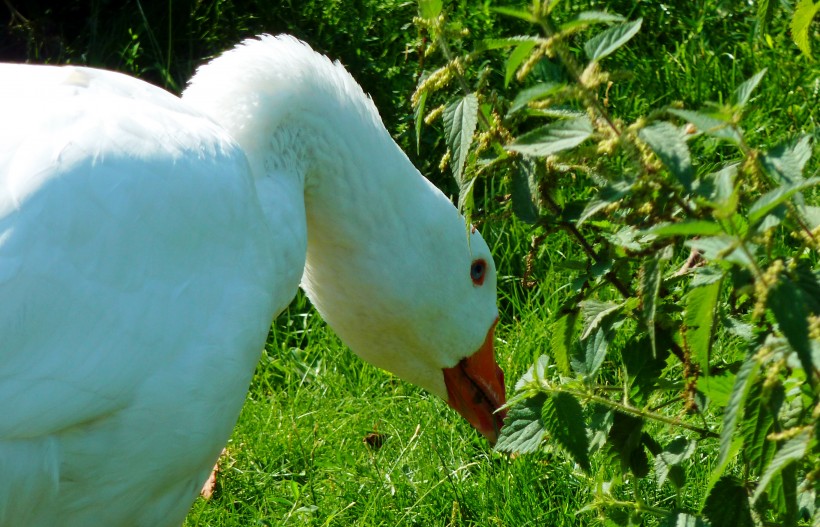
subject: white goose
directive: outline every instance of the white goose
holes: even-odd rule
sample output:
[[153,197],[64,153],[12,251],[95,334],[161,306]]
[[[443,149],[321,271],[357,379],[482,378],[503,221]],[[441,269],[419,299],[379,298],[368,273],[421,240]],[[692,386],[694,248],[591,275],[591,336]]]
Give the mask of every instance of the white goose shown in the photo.
[[300,283],[327,322],[360,357],[444,398],[492,442],[497,436],[505,397],[503,377],[493,357],[496,276],[489,249],[477,232],[469,232],[453,205],[417,172],[385,130],[375,107],[345,70],[291,37],[264,36],[245,42],[199,69],[182,98],[122,74],[79,67],[0,65],[0,527],[179,526],[234,426],[272,318],[290,302]]

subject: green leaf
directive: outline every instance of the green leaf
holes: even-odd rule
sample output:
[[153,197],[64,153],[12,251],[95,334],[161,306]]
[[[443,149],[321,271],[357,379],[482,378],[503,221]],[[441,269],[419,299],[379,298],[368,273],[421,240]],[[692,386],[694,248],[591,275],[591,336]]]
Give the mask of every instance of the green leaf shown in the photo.
[[562,316],[552,324],[551,340],[550,341],[552,354],[560,371],[564,375],[569,376],[572,372],[570,364],[571,360],[571,346],[573,341],[575,326],[578,317],[578,313],[570,313]]
[[713,486],[705,502],[703,513],[709,520],[713,527],[754,527],[748,495],[746,489],[739,480],[730,476],[724,476]]
[[472,178],[468,179],[463,179],[459,186],[459,192],[457,209],[465,216],[468,224],[471,223],[471,217],[474,206],[473,191],[476,178]]
[[657,252],[649,259],[644,262],[640,276],[641,295],[643,320],[649,335],[653,357],[657,357],[655,323],[656,308],[663,272],[666,263],[671,257],[671,247],[666,248]]
[[623,16],[602,11],[585,11],[580,13],[573,19],[561,25],[560,31],[563,32],[580,29],[593,24],[604,23],[624,22],[626,20]]
[[655,236],[658,238],[663,238],[681,236],[709,236],[721,234],[723,230],[722,226],[716,222],[704,220],[693,220],[676,223],[661,225],[649,229],[647,233]]
[[764,493],[771,482],[773,477],[777,475],[786,467],[792,463],[801,459],[805,456],[807,450],[812,437],[810,430],[804,430],[794,437],[785,442],[777,451],[760,479],[751,500],[755,503]]
[[767,70],[766,68],[763,69],[737,87],[734,93],[735,104],[741,108],[743,108],[749,100],[751,96],[751,94],[761,81]]
[[733,438],[737,425],[743,414],[746,399],[759,371],[760,364],[751,356],[742,365],[736,376],[734,386],[724,413],[723,424],[720,436],[719,456],[717,465],[711,477],[716,481],[723,473],[732,453],[736,454],[737,450],[733,446]]
[[512,190],[511,194],[513,211],[517,217],[526,223],[533,224],[539,219],[539,208],[538,203],[539,199],[538,180],[538,161],[526,156],[522,156],[515,161],[515,170],[512,171]]
[[752,387],[745,403],[744,416],[740,426],[741,435],[743,442],[743,460],[746,466],[755,474],[760,474],[771,459],[774,454],[776,444],[767,440],[767,436],[773,431],[774,418],[772,405],[762,401],[762,391],[761,384],[757,383]]
[[584,419],[583,408],[575,397],[565,392],[557,392],[546,400],[542,409],[542,420],[550,435],[550,439],[555,440],[562,448],[568,452],[579,466],[586,472],[590,471],[589,453],[589,446]]
[[694,173],[689,150],[685,140],[686,135],[683,130],[667,122],[658,122],[639,130],[639,137],[650,146],[653,151],[687,192],[691,192]]
[[810,136],[805,135],[796,141],[789,141],[782,143],[771,149],[760,157],[762,166],[776,184],[790,183],[797,183],[803,180],[802,172],[812,153]]
[[720,375],[701,376],[697,380],[697,388],[705,395],[716,405],[722,407],[726,406],[729,402],[735,378],[735,375],[730,372],[725,372]]
[[811,187],[820,183],[820,177],[815,177],[794,183],[785,184],[761,196],[751,207],[748,214],[749,223],[753,225],[762,219],[775,208],[789,199],[796,193]]
[[527,371],[516,383],[515,388],[516,392],[520,391],[523,389],[531,389],[534,387],[529,385],[534,384],[536,389],[539,385],[540,380],[546,378],[546,371],[550,363],[550,357],[546,355],[541,355]]
[[608,327],[602,327],[597,330],[592,337],[583,342],[583,357],[575,358],[571,361],[571,365],[576,372],[582,375],[587,379],[591,378],[595,375],[605,359],[610,339],[610,332]]
[[578,227],[579,226],[600,211],[613,204],[618,202],[632,190],[634,182],[621,180],[610,183],[599,191],[595,198],[589,200],[577,222]]
[[455,99],[448,104],[443,113],[443,118],[445,126],[445,134],[452,157],[451,165],[456,182],[461,186],[463,182],[463,171],[469,149],[477,123],[478,101],[477,97],[473,92],[461,98]]
[[518,137],[514,142],[506,147],[510,150],[532,156],[543,157],[576,147],[592,135],[593,131],[591,123],[587,117],[583,116],[578,118],[554,122]]
[[667,479],[677,488],[682,488],[685,483],[685,473],[681,466],[683,462],[690,458],[695,451],[697,442],[691,441],[682,436],[678,436],[668,444],[666,448],[655,457],[655,471],[658,481],[658,487],[662,486]]
[[706,196],[710,202],[709,204],[713,209],[713,217],[720,219],[726,219],[732,216],[736,212],[739,199],[739,190],[735,185],[738,165],[735,163],[726,166],[716,172],[709,174],[699,181],[700,184],[698,188],[699,192],[705,191],[709,192]]
[[538,450],[543,439],[546,429],[542,419],[542,407],[548,398],[547,394],[541,392],[523,401],[510,408],[501,431],[495,450],[510,453],[530,453]]
[[813,19],[820,8],[820,2],[815,3],[813,0],[798,0],[790,23],[790,27],[793,39],[796,45],[806,57],[812,58],[811,47],[809,35]]
[[532,13],[528,11],[510,7],[499,6],[501,7],[490,7],[491,10],[500,14],[511,17],[521,19],[533,24],[537,24],[538,20]]
[[674,109],[668,109],[669,112],[691,123],[700,131],[716,138],[729,140],[738,144],[742,141],[737,130],[732,127],[730,122],[714,117],[714,116],[695,111]]
[[684,329],[685,343],[690,351],[693,362],[699,366],[703,375],[709,375],[709,362],[719,295],[721,289],[722,281],[718,281],[707,285],[690,289],[685,296]]
[[566,84],[557,82],[543,82],[527,88],[520,91],[512,103],[510,108],[507,113],[508,117],[526,107],[530,102],[542,99],[558,92],[565,88]]
[[420,139],[422,127],[424,120],[424,114],[429,91],[424,90],[421,94],[419,99],[419,103],[415,110],[415,132],[416,138],[417,154],[420,154]]
[[605,318],[621,309],[624,303],[605,302],[591,299],[580,302],[584,319],[584,329],[580,338],[582,340],[587,339],[594,330],[603,322]]
[[588,58],[593,62],[598,61],[611,54],[633,37],[641,29],[642,19],[638,19],[632,22],[629,22],[612,27],[600,33],[588,40],[584,46],[584,50]]
[[643,447],[644,439],[642,428],[644,423],[643,419],[618,412],[614,412],[613,421],[609,434],[609,446],[617,455],[620,461],[622,471],[631,470],[638,477],[645,477],[648,473],[648,460]]
[[418,0],[419,12],[420,17],[427,20],[431,20],[437,18],[440,14],[442,10],[442,0]]
[[[740,248],[741,240],[733,236],[721,235],[688,240],[684,244],[702,252],[707,261],[714,261],[721,260],[739,265],[748,268],[754,267],[754,263],[747,253]],[[746,246],[753,255],[756,249],[755,245],[747,242]]]
[[534,45],[541,41],[538,37],[522,36],[515,36],[517,37],[487,39],[479,41],[476,45],[475,51],[479,52],[491,50],[502,49],[517,46],[525,42],[532,43]]
[[758,0],[758,7],[757,16],[760,33],[765,34],[769,23],[771,22],[774,12],[774,8],[777,3],[777,0]]
[[508,58],[505,65],[505,87],[507,87],[521,64],[530,54],[537,42],[529,41],[524,41],[516,46]]
[[786,338],[789,344],[797,353],[809,383],[813,384],[814,372],[820,368],[820,364],[813,364],[812,349],[809,334],[808,311],[800,289],[785,274],[781,274],[777,284],[769,290],[767,297],[767,305],[774,315],[781,332]]
[[668,516],[664,517],[659,527],[710,527],[710,525],[698,516],[693,515],[681,512],[671,512]]

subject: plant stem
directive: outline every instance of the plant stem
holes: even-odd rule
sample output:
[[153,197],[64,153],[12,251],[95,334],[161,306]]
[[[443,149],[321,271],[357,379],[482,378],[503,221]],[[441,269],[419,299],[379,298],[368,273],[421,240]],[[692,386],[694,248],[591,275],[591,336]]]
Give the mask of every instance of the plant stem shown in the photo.
[[616,402],[604,397],[587,392],[573,389],[563,388],[557,388],[543,380],[540,383],[540,387],[551,393],[556,393],[560,392],[568,394],[580,399],[597,403],[627,414],[662,423],[683,428],[693,432],[698,433],[701,437],[720,438],[719,434],[707,429],[694,425],[647,410],[644,410],[630,406],[626,404]]

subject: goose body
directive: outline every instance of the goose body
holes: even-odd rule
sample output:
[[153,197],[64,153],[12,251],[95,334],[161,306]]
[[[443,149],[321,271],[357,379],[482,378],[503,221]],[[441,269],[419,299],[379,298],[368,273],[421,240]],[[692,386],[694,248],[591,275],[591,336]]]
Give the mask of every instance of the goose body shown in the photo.
[[362,358],[444,398],[492,441],[502,418],[493,412],[504,402],[503,378],[493,359],[492,334],[496,318],[494,269],[488,248],[477,232],[469,232],[452,204],[416,171],[387,133],[373,105],[345,70],[291,37],[263,37],[247,41],[200,68],[181,99],[149,84],[117,73],[80,67],[0,65],[0,436],[0,526],[179,526],[234,426],[272,318],[289,304],[300,284],[335,332]]

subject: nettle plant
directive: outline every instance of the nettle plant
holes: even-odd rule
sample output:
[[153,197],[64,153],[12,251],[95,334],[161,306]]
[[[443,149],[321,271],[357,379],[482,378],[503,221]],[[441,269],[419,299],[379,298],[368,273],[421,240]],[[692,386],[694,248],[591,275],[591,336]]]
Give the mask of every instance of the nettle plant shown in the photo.
[[[558,2],[535,2],[529,10],[497,9],[500,13],[530,22],[539,34],[481,41],[472,50],[454,53],[450,42],[464,30],[446,19],[440,1],[420,0],[418,23],[425,38],[427,64],[442,56],[444,65],[424,76],[414,97],[418,129],[441,117],[447,149],[443,163],[449,164],[460,190],[459,204],[469,215],[476,177],[501,177],[508,183],[512,212],[534,228],[533,258],[549,235],[562,230],[581,248],[566,268],[574,269],[569,298],[552,319],[548,350],[516,384],[497,451],[524,454],[545,450],[566,454],[593,491],[586,511],[607,525],[742,526],[820,524],[817,489],[820,478],[820,285],[820,208],[810,204],[820,177],[804,173],[813,151],[809,135],[791,137],[764,151],[746,143],[743,127],[744,112],[767,73],[762,70],[737,87],[728,102],[703,109],[665,108],[629,123],[609,114],[604,100],[611,77],[600,63],[640,31],[642,22],[603,12],[583,12],[566,21],[553,11]],[[508,49],[502,69],[507,83],[515,76],[526,88],[490,89],[487,52]]]

